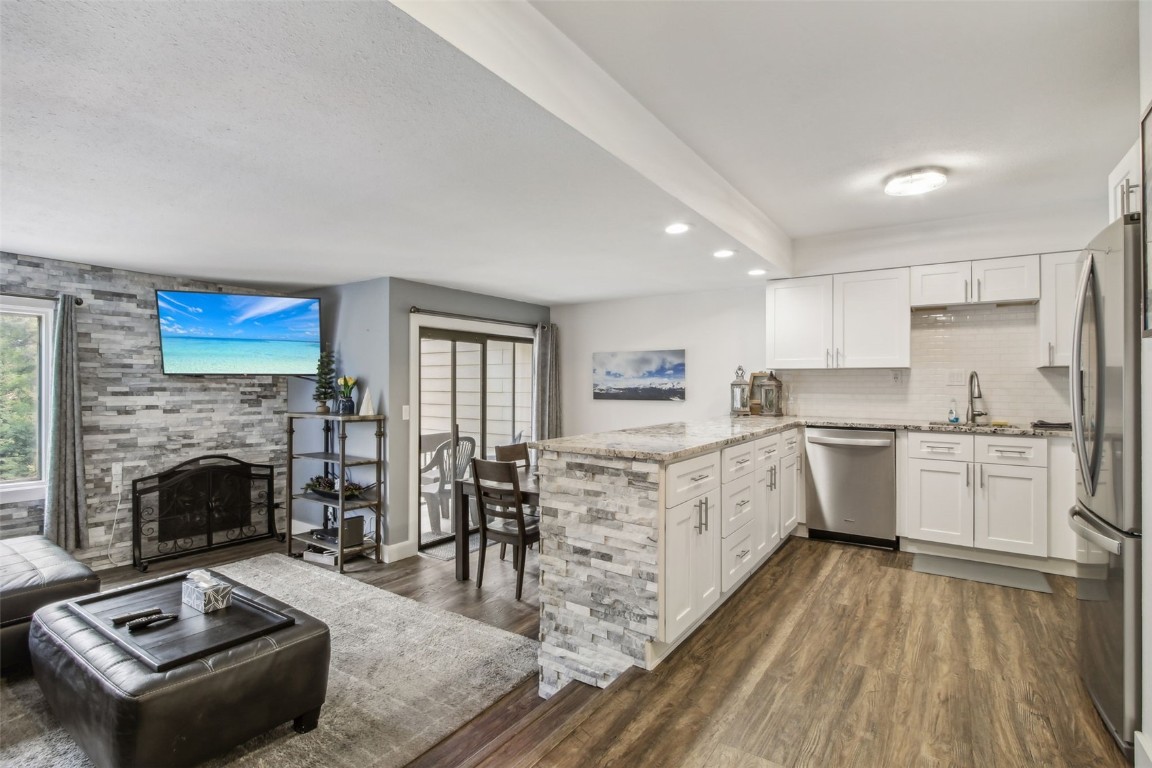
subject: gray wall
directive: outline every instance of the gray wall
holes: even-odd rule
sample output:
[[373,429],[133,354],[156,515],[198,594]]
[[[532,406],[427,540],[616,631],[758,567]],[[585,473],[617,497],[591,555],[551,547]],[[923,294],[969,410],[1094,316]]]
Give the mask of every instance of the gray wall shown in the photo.
[[[83,437],[90,548],[76,554],[95,569],[131,561],[131,481],[203,454],[226,454],[251,462],[272,464],[277,467],[276,499],[282,500],[287,382],[284,377],[167,376],[162,373],[155,296],[156,289],[253,292],[246,289],[2,252],[3,278],[0,291],[52,298],[69,292],[85,300],[77,312]],[[25,535],[43,530],[43,500],[4,505],[0,512],[0,536]],[[124,493],[111,493],[111,465],[124,461]],[[115,540],[109,543],[115,525]]]

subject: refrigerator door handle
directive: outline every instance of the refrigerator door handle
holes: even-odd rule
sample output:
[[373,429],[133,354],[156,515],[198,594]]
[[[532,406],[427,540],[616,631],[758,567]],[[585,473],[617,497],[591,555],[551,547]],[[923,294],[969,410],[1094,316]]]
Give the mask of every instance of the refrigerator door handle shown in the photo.
[[1116,556],[1120,556],[1123,549],[1123,540],[1109,536],[1088,523],[1081,513],[1081,507],[1075,506],[1069,510],[1069,519],[1070,527],[1081,537],[1091,542],[1102,549]]
[[[1070,366],[1069,367],[1072,416],[1073,440],[1082,478],[1089,495],[1095,495],[1095,477],[1091,474],[1083,424],[1083,378],[1082,374],[1083,352],[1081,344],[1083,327],[1088,298],[1089,287],[1093,270],[1094,260],[1093,254],[1088,252],[1078,287],[1074,316]],[[1097,391],[1097,399],[1102,394]]]

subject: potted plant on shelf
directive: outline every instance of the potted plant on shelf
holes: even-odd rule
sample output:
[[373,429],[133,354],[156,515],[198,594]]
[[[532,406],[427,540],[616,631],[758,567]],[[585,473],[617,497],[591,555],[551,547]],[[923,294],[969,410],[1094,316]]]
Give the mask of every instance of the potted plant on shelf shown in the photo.
[[337,383],[340,388],[340,396],[337,402],[336,413],[345,415],[356,414],[355,403],[352,397],[352,392],[358,380],[354,377],[345,375],[338,378]]
[[317,475],[308,480],[304,485],[305,490],[330,499],[339,499],[342,494],[345,499],[356,499],[364,492],[364,486],[351,480],[345,480],[342,484],[338,484],[336,476]]
[[335,374],[333,353],[329,350],[322,350],[319,356],[317,368],[317,378],[313,398],[318,404],[315,409],[317,413],[326,414],[330,412],[328,402],[337,396],[334,384],[334,378]]

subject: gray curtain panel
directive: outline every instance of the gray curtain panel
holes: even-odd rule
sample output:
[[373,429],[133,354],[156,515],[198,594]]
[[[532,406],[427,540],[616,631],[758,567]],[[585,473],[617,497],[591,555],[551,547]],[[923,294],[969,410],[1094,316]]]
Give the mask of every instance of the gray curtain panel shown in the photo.
[[81,420],[78,353],[76,337],[75,300],[73,296],[61,295],[58,302],[53,353],[53,384],[50,406],[48,481],[45,516],[45,536],[68,551],[89,547],[84,484],[84,465]]
[[536,378],[537,384],[534,407],[535,423],[535,439],[544,440],[558,437],[562,435],[558,340],[558,327],[554,324],[542,324],[537,326],[535,342],[536,354]]

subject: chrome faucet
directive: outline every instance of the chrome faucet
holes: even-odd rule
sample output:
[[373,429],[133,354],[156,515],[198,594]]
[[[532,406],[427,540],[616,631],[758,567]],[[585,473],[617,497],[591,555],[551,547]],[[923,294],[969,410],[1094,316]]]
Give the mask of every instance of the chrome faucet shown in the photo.
[[965,423],[969,425],[975,425],[978,417],[988,415],[986,411],[976,409],[975,402],[978,399],[982,401],[982,394],[978,375],[976,371],[972,370],[969,375],[968,380],[968,403]]

